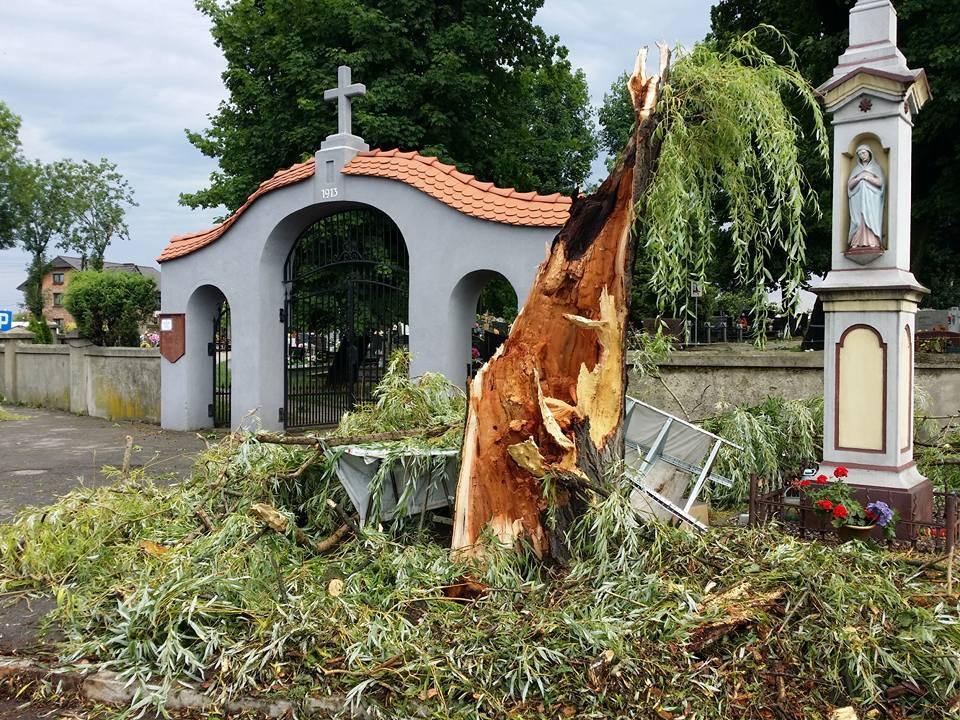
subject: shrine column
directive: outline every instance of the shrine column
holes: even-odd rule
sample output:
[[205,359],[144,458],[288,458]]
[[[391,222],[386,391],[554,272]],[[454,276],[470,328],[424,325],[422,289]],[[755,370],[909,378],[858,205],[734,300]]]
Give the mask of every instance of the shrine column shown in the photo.
[[911,70],[897,46],[897,15],[890,0],[861,0],[850,10],[850,41],[830,80],[820,88],[834,127],[832,270],[815,290],[823,300],[825,313],[824,459],[820,469],[828,473],[841,464],[850,470],[849,481],[871,500],[885,500],[908,520],[929,520],[932,512],[932,485],[917,471],[913,457],[913,429],[914,329],[917,306],[927,289],[919,284],[910,270],[911,154],[913,119],[931,95],[924,70]]

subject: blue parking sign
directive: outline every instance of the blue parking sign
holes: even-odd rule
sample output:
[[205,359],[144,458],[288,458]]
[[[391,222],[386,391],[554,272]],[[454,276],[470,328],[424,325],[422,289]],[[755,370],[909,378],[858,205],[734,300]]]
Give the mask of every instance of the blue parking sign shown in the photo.
[[9,330],[12,326],[12,322],[13,312],[8,310],[0,310],[0,333]]

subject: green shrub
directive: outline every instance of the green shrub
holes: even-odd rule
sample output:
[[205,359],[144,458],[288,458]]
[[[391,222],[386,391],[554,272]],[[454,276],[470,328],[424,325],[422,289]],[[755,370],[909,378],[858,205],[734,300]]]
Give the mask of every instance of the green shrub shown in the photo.
[[82,271],[74,274],[64,296],[64,306],[75,318],[80,335],[101,346],[139,346],[140,327],[159,307],[157,287],[153,279],[137,274],[113,271]]
[[34,344],[54,344],[53,334],[43,314],[38,317],[30,314],[28,325],[28,330],[34,334]]

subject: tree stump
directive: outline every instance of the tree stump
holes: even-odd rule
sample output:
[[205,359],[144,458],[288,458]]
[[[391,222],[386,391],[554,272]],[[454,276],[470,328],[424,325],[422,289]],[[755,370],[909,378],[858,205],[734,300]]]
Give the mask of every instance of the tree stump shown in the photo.
[[[471,554],[483,551],[477,543],[485,529],[508,547],[526,540],[540,557],[565,557],[563,527],[581,510],[577,498],[584,487],[597,487],[609,467],[623,458],[623,417],[626,383],[624,351],[633,256],[632,239],[636,201],[644,195],[652,179],[660,146],[655,133],[659,118],[655,110],[669,62],[669,51],[660,47],[660,74],[645,75],[646,50],[641,52],[629,86],[637,118],[636,130],[612,173],[593,195],[574,198],[570,217],[553,242],[506,341],[469,384],[470,393],[457,492],[452,546],[455,551]],[[548,531],[545,513],[551,501],[561,521],[553,532]],[[556,479],[554,496],[546,499],[543,490],[546,476]]]

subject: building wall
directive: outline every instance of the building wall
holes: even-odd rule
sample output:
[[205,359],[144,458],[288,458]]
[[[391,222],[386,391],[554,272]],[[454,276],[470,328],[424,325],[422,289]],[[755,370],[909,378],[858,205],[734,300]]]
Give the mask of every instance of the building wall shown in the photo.
[[[54,294],[65,294],[72,275],[75,271],[71,269],[58,269],[46,274],[43,278],[42,283],[44,303],[44,313],[48,321],[59,323],[61,328],[66,329],[68,325],[76,325],[73,316],[63,307],[54,306]],[[64,281],[62,285],[54,285],[53,280],[54,273],[63,273]]]
[[17,355],[16,360],[15,385],[17,401],[32,405],[64,410],[70,410],[70,362],[69,349],[63,346],[53,345],[18,345],[15,351]]
[[160,423],[160,357],[157,349],[123,348],[103,348],[87,344],[61,345],[35,345],[0,339],[0,394],[8,401],[67,411],[115,420],[130,420]]
[[[639,399],[685,419],[698,420],[733,406],[760,404],[767,396],[781,396],[787,399],[800,399],[823,395],[823,352],[768,351],[742,354],[720,351],[701,350],[674,353],[659,367],[662,382],[655,378],[638,379],[631,373],[628,392]],[[916,357],[916,385],[927,399],[926,412],[932,416],[956,415],[960,401],[960,355],[920,355]]]

